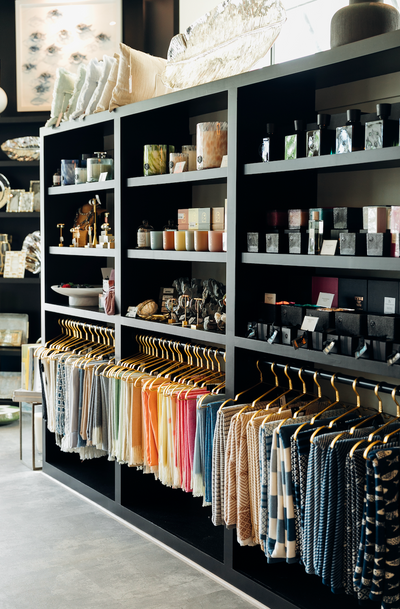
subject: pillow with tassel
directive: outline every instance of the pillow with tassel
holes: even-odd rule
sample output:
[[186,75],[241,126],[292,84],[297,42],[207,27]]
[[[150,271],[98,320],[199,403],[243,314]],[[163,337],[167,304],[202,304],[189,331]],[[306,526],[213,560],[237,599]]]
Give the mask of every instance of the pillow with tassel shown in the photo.
[[50,119],[46,122],[45,126],[50,127],[56,124],[60,115],[63,116],[67,108],[74,90],[76,75],[63,68],[57,68],[56,73],[56,80],[54,86],[52,103],[51,108]]

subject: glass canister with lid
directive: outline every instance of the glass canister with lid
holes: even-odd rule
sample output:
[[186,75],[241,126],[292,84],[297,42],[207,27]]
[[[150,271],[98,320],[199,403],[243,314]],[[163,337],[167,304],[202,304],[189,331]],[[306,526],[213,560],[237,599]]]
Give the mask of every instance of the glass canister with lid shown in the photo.
[[109,180],[113,179],[114,175],[113,159],[108,157],[106,152],[94,152],[94,157],[87,159],[87,182],[95,182],[99,181],[100,175],[103,173],[107,173],[106,179]]

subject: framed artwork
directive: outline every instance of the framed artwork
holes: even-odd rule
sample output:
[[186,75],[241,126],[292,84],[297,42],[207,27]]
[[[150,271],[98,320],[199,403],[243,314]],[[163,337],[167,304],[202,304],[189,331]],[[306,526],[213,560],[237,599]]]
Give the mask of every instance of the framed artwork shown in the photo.
[[122,39],[122,0],[81,0],[77,1],[25,0],[15,0],[16,35],[17,112],[50,111],[57,66],[76,73],[80,63],[86,64],[93,58],[102,59],[103,55],[113,55]]
[[21,189],[17,190],[11,189],[9,193],[6,210],[8,212],[19,212],[19,203],[21,194],[25,193],[25,190]]
[[30,182],[30,192],[34,192],[34,198],[33,211],[38,212],[40,212],[40,181],[33,180],[31,181]]
[[31,212],[33,211],[34,201],[34,193],[29,191],[27,192],[20,193],[18,211],[21,212]]
[[7,251],[5,254],[4,278],[24,278],[25,272],[25,265],[26,251]]

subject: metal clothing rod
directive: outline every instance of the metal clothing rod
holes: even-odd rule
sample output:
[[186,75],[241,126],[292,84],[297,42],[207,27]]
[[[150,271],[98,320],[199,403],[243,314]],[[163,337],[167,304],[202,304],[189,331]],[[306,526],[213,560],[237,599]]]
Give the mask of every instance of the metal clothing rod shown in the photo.
[[[378,382],[364,379],[361,377],[353,377],[342,374],[335,374],[335,384],[336,382],[348,385],[353,385],[354,381],[357,380],[356,386],[363,389],[374,390],[378,384]],[[290,371],[297,373],[301,370],[301,374],[304,376],[313,376],[318,371],[318,379],[331,380],[334,373],[327,372],[323,370],[312,370],[294,366],[289,366],[286,368]],[[384,383],[379,383],[379,392],[384,393],[391,394],[396,387],[396,395],[399,388],[400,390],[400,385],[397,386]],[[284,370],[287,366],[285,364],[267,361],[262,360],[260,363],[267,366],[271,366],[274,365],[274,369],[280,369]]]
[[226,353],[225,350],[212,347],[208,347],[204,345],[200,345],[190,342],[178,342],[178,341],[166,338],[147,335],[138,335],[137,339],[141,337],[147,339],[150,345],[161,349],[161,342],[163,345],[168,344],[168,346],[174,346],[178,348],[180,347],[184,349],[187,348],[192,349],[199,349],[204,352],[207,351],[211,351],[215,354],[220,355],[224,357]]
[[[115,334],[114,329],[104,326],[100,326],[79,321],[65,318],[63,319],[59,319],[58,322],[61,328],[69,334],[73,334],[78,331],[80,332],[84,332],[87,340],[98,343],[104,342],[104,339],[110,337],[115,341]],[[90,339],[88,335],[89,331],[91,335]],[[101,337],[96,333],[98,332],[100,333]],[[95,331],[96,337],[93,334]],[[104,331],[105,336],[102,335]]]

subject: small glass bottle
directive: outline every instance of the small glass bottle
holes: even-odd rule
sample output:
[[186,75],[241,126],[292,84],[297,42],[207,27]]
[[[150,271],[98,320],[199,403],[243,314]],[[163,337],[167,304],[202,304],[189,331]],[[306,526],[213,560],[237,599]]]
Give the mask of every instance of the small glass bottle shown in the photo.
[[148,224],[148,220],[143,220],[137,231],[137,248],[142,249],[150,249],[150,231],[154,230],[152,226]]
[[331,114],[317,114],[317,123],[318,129],[307,131],[306,136],[306,156],[309,157],[334,154],[335,148],[335,132],[328,129],[330,122]]
[[268,162],[276,160],[276,155],[275,144],[276,144],[274,136],[275,127],[274,123],[267,123],[266,126],[267,135],[263,139],[263,141],[260,147],[260,155],[263,161],[264,162]]
[[322,236],[319,231],[320,225],[319,216],[319,212],[313,211],[309,220],[308,227],[309,232],[308,249],[308,254],[319,254],[321,249],[321,244]]
[[360,122],[361,111],[357,109],[351,109],[347,111],[347,121],[345,126],[336,128],[336,154],[340,154],[364,150],[364,130]]
[[398,125],[396,121],[389,119],[391,111],[391,104],[384,103],[386,104],[377,104],[376,108],[377,118],[373,121],[366,122],[365,127],[365,150],[376,149],[398,145]]
[[61,186],[61,174],[60,169],[57,169],[55,173],[53,175],[53,186]]
[[285,136],[285,160],[293,160],[299,158],[304,158],[306,154],[305,127],[305,122],[302,120],[294,120],[294,127],[295,133],[291,135]]

